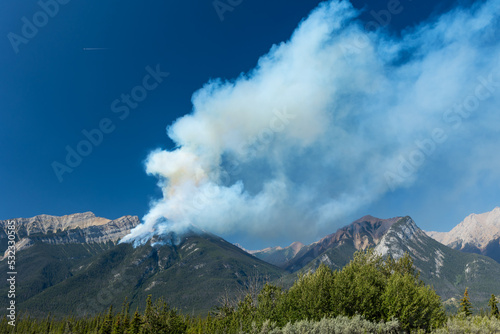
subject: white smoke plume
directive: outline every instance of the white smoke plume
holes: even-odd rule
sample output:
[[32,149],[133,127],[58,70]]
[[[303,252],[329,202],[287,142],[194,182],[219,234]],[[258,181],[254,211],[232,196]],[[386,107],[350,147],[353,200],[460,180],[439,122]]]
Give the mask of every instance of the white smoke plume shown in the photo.
[[[445,154],[460,143],[460,149],[472,149],[478,141],[467,140],[480,134],[493,133],[498,120],[500,49],[498,37],[499,1],[487,1],[470,8],[459,8],[394,37],[383,29],[369,30],[357,18],[360,13],[346,1],[330,1],[321,4],[298,26],[289,41],[273,46],[268,53],[260,58],[255,69],[231,81],[212,80],[192,96],[193,111],[168,126],[168,136],[178,145],[173,151],[155,150],[146,160],[147,173],[158,177],[164,196],[153,204],[143,223],[121,241],[144,243],[153,235],[171,232],[181,232],[191,224],[218,234],[243,232],[257,237],[272,238],[278,235],[297,240],[315,236],[318,230],[336,223],[344,217],[394,189],[411,185],[419,175],[418,169],[427,159]],[[474,126],[464,127],[465,121]]]

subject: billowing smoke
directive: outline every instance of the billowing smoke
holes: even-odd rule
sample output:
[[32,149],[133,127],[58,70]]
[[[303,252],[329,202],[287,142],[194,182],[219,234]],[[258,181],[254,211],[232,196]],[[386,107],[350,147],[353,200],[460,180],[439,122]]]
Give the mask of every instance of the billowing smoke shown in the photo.
[[219,234],[243,232],[257,237],[272,238],[278,235],[300,240],[315,236],[316,232],[377,199],[388,191],[411,185],[419,174],[419,168],[429,160],[448,152],[460,142],[460,149],[474,148],[469,139],[495,131],[498,123],[500,48],[498,37],[499,1],[487,1],[472,8],[458,9],[396,36],[357,20],[359,13],[346,1],[331,1],[320,4],[297,28],[289,41],[273,46],[267,55],[261,56],[255,69],[231,81],[212,80],[192,96],[193,111],[168,126],[168,135],[178,146],[172,151],[156,150],[146,160],[147,173],[158,177],[164,197],[153,204],[143,223],[122,241],[143,243],[156,233],[181,232],[191,225]]

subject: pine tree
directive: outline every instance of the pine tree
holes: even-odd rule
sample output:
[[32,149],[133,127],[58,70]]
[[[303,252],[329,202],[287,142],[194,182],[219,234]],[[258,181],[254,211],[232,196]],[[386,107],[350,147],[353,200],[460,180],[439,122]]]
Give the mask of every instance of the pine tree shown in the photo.
[[113,325],[113,315],[112,306],[110,306],[108,313],[104,319],[103,323],[99,331],[99,334],[111,334]]
[[121,315],[118,315],[116,318],[115,322],[114,322],[111,334],[122,334],[123,332],[122,326]]
[[125,298],[125,299],[122,306],[122,310],[121,317],[123,320],[123,328],[126,330],[128,328],[129,324],[129,317],[130,317],[129,313],[130,303],[129,304],[127,298]]
[[471,315],[472,315],[472,304],[471,304],[468,292],[468,288],[466,288],[464,294],[463,298],[460,300],[460,304],[461,306],[459,310],[459,313],[464,315],[467,317]]
[[500,319],[499,308],[498,310],[497,302],[496,298],[494,294],[492,294],[488,304],[491,308],[491,314],[490,312],[491,317],[495,317],[498,319]]
[[140,332],[142,322],[141,317],[138,311],[139,310],[136,310],[127,330],[127,334],[139,334]]
[[50,312],[49,313],[46,319],[44,328],[43,329],[44,332],[49,333],[51,333],[50,332],[52,328],[52,316]]
[[153,307],[152,299],[152,295],[148,295],[146,302],[146,308],[143,315],[142,320],[142,325],[141,327],[143,331],[152,332],[154,332],[156,328],[155,328],[157,324],[157,315],[155,311],[156,311]]

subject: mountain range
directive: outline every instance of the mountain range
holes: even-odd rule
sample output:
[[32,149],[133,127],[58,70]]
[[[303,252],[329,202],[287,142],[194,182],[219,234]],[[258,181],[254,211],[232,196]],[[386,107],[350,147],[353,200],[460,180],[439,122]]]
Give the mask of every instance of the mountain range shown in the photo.
[[[114,244],[121,238],[129,233],[131,229],[140,224],[138,217],[134,216],[126,216],[113,220],[97,217],[91,212],[87,212],[57,217],[58,216],[41,215],[30,218],[22,218],[10,219],[15,223],[18,240],[16,244],[17,251],[23,250],[36,244],[43,243],[56,245],[67,244],[105,244],[109,242]],[[7,249],[7,220],[0,222],[0,249]],[[4,254],[0,260],[4,258]]]
[[496,207],[493,211],[480,214],[472,214],[467,217],[449,232],[425,232],[430,236],[441,243],[446,245],[452,248],[466,252],[481,254],[490,257],[500,263],[500,207]]
[[[500,286],[497,281],[500,276],[500,264],[488,257],[473,253],[466,253],[449,247],[433,239],[420,229],[410,217],[397,217],[389,219],[381,219],[370,216],[365,216],[312,244],[303,246],[295,255],[281,262],[274,261],[274,264],[290,272],[314,270],[321,262],[335,269],[339,269],[349,262],[356,250],[372,247],[380,254],[400,258],[406,251],[413,257],[415,267],[421,272],[421,277],[423,281],[434,286],[437,292],[449,306],[450,310],[457,307],[457,301],[463,294],[465,288],[469,288],[472,301],[477,304],[484,306],[491,293],[500,293]],[[284,249],[271,248],[260,251],[252,251],[253,255],[264,260],[268,258],[276,259],[273,253],[282,253]]]
[[[316,267],[320,263],[324,263],[336,269],[339,269],[349,262],[356,250],[364,249],[375,246],[394,223],[398,221],[401,217],[389,219],[381,219],[370,216],[365,216],[340,229],[336,232],[325,237],[320,240],[309,245],[294,243],[288,247],[282,249],[278,248],[270,248],[259,251],[251,251],[253,255],[265,261],[272,259],[272,263],[290,272],[295,272],[305,267],[310,268]],[[278,262],[279,257],[275,254],[286,254],[289,256],[282,257],[284,261]]]
[[[105,310],[111,304],[119,306],[127,296],[133,307],[142,307],[147,294],[156,298],[162,296],[172,305],[186,313],[204,314],[223,300],[227,301],[248,292],[253,293],[267,280],[287,287],[297,277],[297,273],[315,269],[322,263],[339,270],[351,260],[355,251],[374,247],[378,253],[398,258],[409,251],[425,283],[432,284],[451,311],[467,287],[474,304],[484,307],[491,293],[500,294],[500,285],[496,282],[500,274],[500,264],[489,257],[479,254],[498,239],[496,232],[486,233],[475,225],[490,228],[497,225],[500,208],[489,213],[469,216],[448,234],[422,231],[410,217],[398,217],[387,219],[365,216],[308,246],[296,241],[287,247],[273,247],[255,251],[247,251],[211,233],[194,228],[182,235],[171,234],[155,237],[146,244],[135,248],[129,244],[118,241],[141,222],[134,216],[126,216],[113,220],[97,217],[90,212],[59,217],[45,215],[15,219],[18,237],[16,258],[18,276],[17,297],[18,307],[34,316],[45,316],[49,311],[56,315],[73,314],[79,315],[92,314]],[[7,221],[0,221],[0,244],[5,250],[7,243]],[[0,288],[0,300],[6,304],[7,286]],[[7,272],[7,261],[1,259],[0,270]],[[470,245],[476,245],[472,253]]]
[[[19,308],[33,316],[45,316],[48,312],[61,316],[70,313],[78,315],[94,314],[106,310],[110,304],[121,305],[127,296],[132,308],[142,307],[149,293],[155,298],[164,297],[176,307],[187,313],[205,314],[223,298],[235,296],[251,289],[251,284],[260,284],[265,280],[277,280],[284,274],[283,270],[258,259],[219,237],[201,230],[195,230],[180,236],[172,234],[154,238],[144,245],[136,248],[127,243],[119,244],[117,240],[129,233],[130,228],[140,223],[136,216],[127,216],[112,220],[96,217],[91,212],[58,217],[44,215],[26,219],[15,219],[19,238],[16,257],[17,289],[16,301]],[[0,237],[6,241],[7,221],[0,221],[1,232]],[[0,302],[7,303],[7,285],[0,290]],[[7,260],[0,262],[0,270],[7,273]]]

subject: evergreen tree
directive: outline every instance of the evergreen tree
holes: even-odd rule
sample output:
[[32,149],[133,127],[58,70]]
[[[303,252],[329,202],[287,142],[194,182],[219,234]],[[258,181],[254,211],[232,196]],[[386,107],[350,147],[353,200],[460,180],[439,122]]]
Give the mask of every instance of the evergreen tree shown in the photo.
[[310,272],[300,276],[285,296],[284,305],[286,312],[280,311],[283,317],[288,321],[294,321],[306,319],[319,320],[324,317],[332,315],[332,305],[337,305],[337,302],[333,300],[331,292],[335,290],[334,285],[336,273],[332,272],[332,270],[324,264],[321,264],[314,273]]
[[183,317],[177,314],[176,310],[170,308],[162,298],[159,299],[153,304],[151,300],[151,295],[149,295],[147,301],[146,309],[144,313],[141,329],[144,333],[167,334],[173,334],[184,333],[187,327]]
[[466,288],[464,294],[463,298],[460,300],[460,304],[461,306],[459,310],[459,314],[463,314],[464,315],[467,317],[471,315],[472,315],[472,304],[471,304],[468,292],[468,288]]
[[152,295],[148,295],[146,302],[146,308],[143,315],[141,328],[143,332],[149,332],[153,333],[158,330],[157,325],[158,325],[157,320],[157,315],[154,309],[153,308],[152,299]]
[[491,314],[490,312],[491,317],[496,317],[494,318],[500,319],[499,308],[498,310],[497,302],[496,298],[494,294],[492,294],[488,304],[489,305],[491,309]]
[[287,322],[286,320],[287,318],[284,307],[284,299],[285,294],[280,287],[275,286],[267,283],[263,288],[259,294],[257,298],[258,303],[257,312],[259,320],[262,321],[269,320],[283,326]]
[[[354,322],[345,324],[343,328],[347,325],[357,327],[361,321],[375,326],[379,323],[392,323],[393,333],[397,329],[413,332],[419,330],[428,331],[438,327],[445,321],[443,306],[439,297],[431,287],[424,284],[420,279],[411,258],[408,254],[397,260],[379,255],[370,250],[356,252],[351,262],[341,270],[334,271],[325,265],[321,265],[313,272],[301,276],[288,291],[267,283],[257,296],[248,295],[241,299],[237,305],[226,303],[204,318],[195,318],[178,314],[176,309],[171,308],[161,298],[153,302],[151,295],[147,298],[145,311],[141,313],[138,308],[131,318],[129,311],[129,304],[125,298],[121,312],[115,314],[112,307],[103,313],[83,318],[78,318],[71,316],[56,320],[51,316],[41,319],[20,316],[15,329],[8,326],[6,318],[0,319],[0,333],[38,333],[119,334],[153,334],[252,333],[271,333],[276,328],[282,328],[285,333],[298,333],[315,332],[319,333],[330,332],[337,320],[331,318],[338,317],[338,324],[357,318]],[[461,312],[466,315],[473,314],[467,288],[461,303]],[[498,317],[499,313],[495,296],[493,294],[490,300],[491,315]],[[330,323],[326,331],[315,325],[325,321]],[[376,330],[374,326],[372,330],[360,330],[355,332],[389,332],[382,330]],[[302,326],[308,322],[312,326],[311,331]],[[467,322],[473,322],[475,318],[471,317]]]
[[390,255],[385,260],[384,268],[383,270],[387,277],[391,276],[395,273],[399,273],[402,275],[408,274],[414,277],[418,280],[420,276],[420,272],[416,270],[413,264],[413,260],[408,252],[405,252],[404,256],[395,261]]
[[118,315],[115,320],[113,325],[111,334],[122,334],[123,332],[121,317],[121,315]]
[[99,333],[100,334],[110,334],[112,333],[113,323],[113,313],[112,306],[110,306],[109,310],[100,328]]
[[442,306],[440,298],[433,289],[419,282],[415,277],[408,273],[404,275],[397,272],[390,277],[385,291],[382,297],[382,305],[386,316],[385,320],[389,321],[394,318],[398,319],[403,330],[410,330],[419,328],[428,331],[434,328],[441,326],[446,320],[445,312]]
[[140,334],[141,327],[142,323],[141,317],[138,311],[139,310],[136,310],[132,319],[128,327],[127,334]]
[[334,315],[344,315],[350,317],[359,314],[372,322],[383,318],[382,310],[380,306],[382,302],[381,298],[387,283],[387,277],[385,273],[387,270],[384,266],[384,259],[373,251],[373,248],[365,251],[359,251],[354,254],[354,259],[339,272],[335,277],[335,281],[332,290],[332,300],[335,308]]
[[125,331],[128,328],[130,319],[128,318],[130,317],[129,313],[130,303],[129,304],[126,297],[123,303],[121,315],[122,321],[123,321],[122,326]]
[[253,301],[252,297],[248,293],[241,302],[240,300],[238,305],[236,317],[239,324],[238,330],[241,332],[250,332],[252,323],[255,319],[256,311]]

